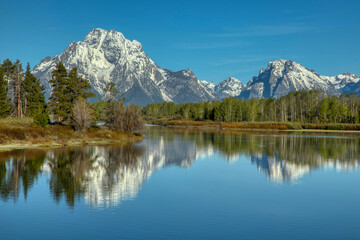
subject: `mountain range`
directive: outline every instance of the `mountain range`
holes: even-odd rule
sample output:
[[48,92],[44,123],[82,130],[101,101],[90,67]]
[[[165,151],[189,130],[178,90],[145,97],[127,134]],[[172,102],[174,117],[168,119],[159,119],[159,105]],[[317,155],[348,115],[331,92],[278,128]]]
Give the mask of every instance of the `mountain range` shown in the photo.
[[109,31],[97,28],[90,31],[83,41],[73,42],[59,55],[44,58],[33,70],[34,75],[40,79],[45,88],[47,100],[52,92],[49,82],[51,74],[57,63],[61,61],[68,70],[75,67],[82,76],[89,80],[92,90],[98,97],[103,98],[105,94],[104,90],[107,83],[111,81],[115,83],[120,95],[124,95],[127,103],[132,103],[144,106],[150,103],[172,101],[176,103],[187,102],[209,101],[228,97],[251,98],[278,98],[291,92],[303,89],[307,90],[316,89],[324,91],[328,94],[337,95],[344,93],[353,93],[360,94],[360,77],[354,74],[344,73],[334,77],[322,76],[310,69],[304,67],[300,64],[290,60],[276,60],[269,63],[267,69],[261,69],[258,76],[253,78],[245,85],[238,79],[231,77],[222,81],[218,84],[198,79],[191,69],[176,71],[161,68],[144,52],[141,44],[135,40],[131,41],[125,38],[123,34],[113,30]]

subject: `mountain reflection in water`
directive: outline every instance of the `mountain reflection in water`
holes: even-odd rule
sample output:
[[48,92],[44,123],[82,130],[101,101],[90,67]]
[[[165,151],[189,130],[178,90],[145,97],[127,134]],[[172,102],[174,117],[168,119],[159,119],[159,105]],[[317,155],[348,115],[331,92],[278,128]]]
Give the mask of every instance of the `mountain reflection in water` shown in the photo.
[[64,197],[69,206],[74,206],[75,202],[81,198],[89,205],[97,207],[117,206],[122,201],[132,199],[136,197],[142,185],[151,174],[158,169],[168,166],[177,166],[189,168],[195,160],[205,157],[217,156],[229,162],[237,161],[242,156],[248,159],[257,167],[260,172],[264,172],[269,180],[281,183],[295,181],[305,174],[315,169],[334,168],[347,171],[358,167],[360,156],[360,144],[358,136],[346,137],[337,137],[309,135],[272,135],[209,131],[170,129],[152,127],[148,129],[144,142],[119,146],[91,146],[45,150],[20,150],[0,153],[0,195],[1,201],[17,200],[21,194],[26,199],[30,189],[36,185],[37,179],[41,176],[47,177],[51,195],[57,203]]

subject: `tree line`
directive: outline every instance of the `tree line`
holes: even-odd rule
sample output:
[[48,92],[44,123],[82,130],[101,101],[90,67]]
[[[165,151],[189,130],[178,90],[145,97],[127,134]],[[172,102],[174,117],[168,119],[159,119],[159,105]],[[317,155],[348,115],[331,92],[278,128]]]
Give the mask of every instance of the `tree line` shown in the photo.
[[104,121],[109,126],[115,130],[134,132],[139,130],[143,127],[143,123],[139,107],[134,105],[124,106],[124,98],[116,99],[117,91],[114,83],[110,82],[105,88],[106,99],[93,104],[89,103],[88,99],[96,95],[90,91],[91,86],[88,80],[81,77],[75,67],[67,71],[62,62],[58,63],[52,72],[52,76],[49,82],[51,90],[51,95],[48,103],[46,103],[44,93],[45,88],[37,78],[32,74],[29,63],[24,73],[21,62],[18,60],[14,63],[7,58],[0,66],[0,118],[9,117],[16,117],[18,118],[29,117],[33,118],[35,124],[45,127],[49,123],[50,117],[59,124],[71,126],[76,130],[83,131],[87,129],[91,124],[96,125],[96,121]]
[[285,96],[280,97],[279,99],[271,98],[240,99],[233,97],[226,98],[221,101],[211,101],[195,103],[184,103],[176,104],[169,102],[150,104],[143,108],[143,115],[148,119],[152,119],[165,118],[177,120],[187,120],[202,121],[209,120],[221,122],[289,122],[312,123],[359,123],[360,119],[360,97],[354,94],[347,95],[343,94],[339,96],[331,95],[327,95],[323,92],[319,90],[301,90],[296,92],[292,92]]

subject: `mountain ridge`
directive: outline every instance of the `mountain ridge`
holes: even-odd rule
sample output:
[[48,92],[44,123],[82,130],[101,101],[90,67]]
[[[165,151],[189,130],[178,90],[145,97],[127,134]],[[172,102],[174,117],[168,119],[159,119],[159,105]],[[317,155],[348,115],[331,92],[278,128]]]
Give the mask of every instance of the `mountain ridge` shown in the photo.
[[353,93],[360,94],[360,91],[357,92],[351,89],[345,88],[350,84],[356,84],[360,81],[360,77],[354,74],[346,73],[335,76],[323,76],[319,74],[314,70],[305,67],[301,64],[290,60],[281,59],[269,62],[268,67],[259,71],[259,75],[254,77],[248,82],[239,96],[241,98],[279,98],[294,91],[315,89],[323,91],[330,95],[339,95],[342,93]]
[[243,84],[240,80],[230,77],[217,84],[203,80],[201,82],[190,68],[184,70],[176,71],[161,68],[145,53],[140,42],[126,39],[123,34],[114,30],[106,30],[97,28],[90,31],[85,37],[83,41],[73,42],[61,53],[52,57],[48,56],[41,60],[39,64],[34,67],[33,74],[40,79],[46,90],[46,98],[49,98],[51,91],[50,80],[52,71],[58,62],[62,62],[68,70],[76,66],[80,75],[89,80],[93,92],[101,98],[105,96],[104,90],[107,83],[111,81],[115,83],[120,95],[124,95],[127,103],[133,103],[144,106],[150,103],[169,101],[177,103],[207,101],[229,97],[250,98],[278,98],[293,91],[317,89],[332,95],[348,94],[353,93],[360,95],[360,76],[347,72],[334,76],[322,76],[314,70],[305,67],[299,63],[289,60],[282,59],[270,61],[267,67],[260,70],[258,76],[254,76],[247,84]]

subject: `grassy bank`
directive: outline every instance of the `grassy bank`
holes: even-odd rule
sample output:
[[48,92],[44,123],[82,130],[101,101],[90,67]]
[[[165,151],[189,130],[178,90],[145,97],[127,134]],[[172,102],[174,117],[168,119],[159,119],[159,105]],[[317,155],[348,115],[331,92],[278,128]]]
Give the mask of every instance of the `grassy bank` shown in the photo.
[[179,120],[160,119],[148,121],[149,124],[153,124],[162,126],[175,127],[182,127],[201,128],[214,129],[247,130],[255,130],[278,131],[347,131],[360,132],[360,124],[325,124],[303,123],[292,123],[270,122],[237,122],[229,123],[225,122],[205,121],[189,121]]
[[0,151],[15,149],[32,148],[54,147],[61,146],[83,145],[90,144],[108,144],[122,142],[137,141],[141,141],[143,137],[141,134],[135,134],[109,130],[104,126],[97,128],[91,128],[84,133],[75,131],[70,126],[55,125],[50,125],[44,128],[34,125],[31,118],[19,119],[7,118],[5,119],[0,119]]

